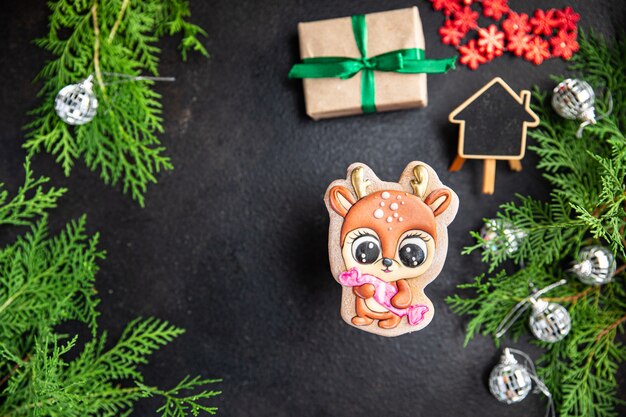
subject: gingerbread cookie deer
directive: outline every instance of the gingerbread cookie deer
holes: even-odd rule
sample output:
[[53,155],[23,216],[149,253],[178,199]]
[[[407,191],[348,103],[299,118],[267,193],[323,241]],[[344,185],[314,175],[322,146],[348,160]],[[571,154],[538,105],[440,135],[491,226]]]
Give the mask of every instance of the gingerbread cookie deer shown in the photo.
[[325,201],[330,217],[329,240],[329,254],[332,274],[343,287],[341,315],[347,323],[367,331],[386,336],[395,336],[424,328],[432,320],[434,312],[433,304],[423,290],[441,272],[447,252],[447,227],[454,218],[458,209],[458,198],[452,190],[442,185],[433,169],[421,162],[412,162],[405,169],[398,183],[384,182],[378,179],[370,168],[360,163],[349,166],[347,180],[335,180],[326,191]]

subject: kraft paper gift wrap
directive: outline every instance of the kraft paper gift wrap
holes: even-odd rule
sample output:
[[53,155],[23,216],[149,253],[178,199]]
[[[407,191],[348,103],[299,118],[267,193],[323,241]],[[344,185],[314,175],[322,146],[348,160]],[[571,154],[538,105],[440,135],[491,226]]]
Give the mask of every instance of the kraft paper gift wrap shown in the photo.
[[[365,19],[367,34],[366,48],[367,56],[371,57],[396,50],[414,48],[424,50],[425,44],[422,26],[417,7],[366,14]],[[348,79],[334,78],[303,78],[306,112],[313,119],[318,119],[358,114],[363,113],[361,84],[364,71],[360,72]],[[301,58],[328,57],[339,57],[362,58],[356,42],[351,16],[318,21],[299,23],[298,28]],[[425,73],[414,74],[382,71],[374,71],[375,105],[377,111],[388,111],[402,109],[423,107],[427,105],[427,77]]]

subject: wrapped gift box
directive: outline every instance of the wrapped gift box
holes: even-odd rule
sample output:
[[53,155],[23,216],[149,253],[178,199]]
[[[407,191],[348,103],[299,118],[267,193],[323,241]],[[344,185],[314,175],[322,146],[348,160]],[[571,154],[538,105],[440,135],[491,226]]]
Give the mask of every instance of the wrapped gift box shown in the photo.
[[[314,119],[318,119],[357,114],[372,110],[367,108],[364,103],[362,77],[373,77],[373,86],[370,99],[375,105],[375,111],[387,111],[401,109],[423,107],[427,105],[427,87],[426,72],[442,72],[454,66],[454,59],[442,60],[424,60],[422,56],[417,59],[435,64],[422,73],[402,73],[403,69],[395,70],[373,68],[368,75],[364,69],[345,79],[339,77],[315,78],[294,75],[298,65],[307,65],[307,58],[341,57],[350,59],[348,64],[356,66],[364,54],[359,49],[357,37],[361,36],[365,50],[366,57],[371,58],[394,51],[418,49],[422,55],[425,45],[421,21],[417,7],[410,8],[366,14],[363,21],[366,33],[362,37],[355,28],[355,17],[344,17],[298,24],[300,52],[304,64],[295,65],[290,74],[291,78],[303,78],[304,92],[307,114]],[[408,54],[399,60],[409,64]]]

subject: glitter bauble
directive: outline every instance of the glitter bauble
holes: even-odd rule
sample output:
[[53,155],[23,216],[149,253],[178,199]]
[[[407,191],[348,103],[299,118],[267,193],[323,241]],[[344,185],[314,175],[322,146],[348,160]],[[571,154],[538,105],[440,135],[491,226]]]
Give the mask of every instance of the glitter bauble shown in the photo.
[[58,116],[66,123],[72,125],[82,125],[89,122],[95,117],[98,105],[98,101],[93,91],[92,75],[78,84],[68,85],[61,89],[55,99],[55,110]]
[[595,94],[593,89],[587,82],[577,79],[565,79],[553,89],[552,105],[555,111],[561,116],[568,119],[577,120],[594,124],[596,123],[595,114]]
[[492,371],[489,377],[489,388],[494,397],[500,401],[509,404],[520,402],[529,394],[532,388],[531,376],[527,368],[519,364],[507,347],[502,354],[500,362]]
[[527,235],[523,230],[514,227],[509,221],[496,218],[486,220],[480,232],[480,235],[484,243],[484,249],[494,252],[502,245],[506,248],[506,252],[511,254],[518,250],[520,243]]
[[590,285],[602,285],[611,282],[616,268],[615,258],[612,252],[607,248],[600,246],[587,246],[580,250],[578,256],[579,261],[571,269],[581,282]]
[[571,329],[571,318],[566,308],[556,303],[546,301],[541,299],[537,300],[531,298],[532,308],[532,312],[529,319],[529,326],[535,337],[542,341],[552,343],[558,342],[567,336]]

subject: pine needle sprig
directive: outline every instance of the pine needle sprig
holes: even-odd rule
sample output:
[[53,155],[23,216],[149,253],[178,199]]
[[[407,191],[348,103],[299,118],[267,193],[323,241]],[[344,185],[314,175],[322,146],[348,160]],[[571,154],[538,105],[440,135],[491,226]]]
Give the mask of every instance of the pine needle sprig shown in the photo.
[[[502,205],[497,217],[508,222],[506,226],[524,232],[516,250],[510,250],[504,230],[496,230],[497,238],[489,244],[473,231],[477,243],[463,250],[465,254],[482,250],[482,259],[488,266],[489,276],[481,275],[472,282],[458,285],[462,293],[446,298],[453,311],[470,317],[467,327],[465,344],[479,334],[493,337],[497,346],[501,341],[494,336],[500,322],[512,307],[529,294],[528,282],[542,288],[562,278],[568,278],[568,284],[554,290],[542,298],[559,303],[568,308],[572,321],[572,328],[565,340],[552,344],[534,341],[547,352],[538,359],[538,372],[552,393],[560,416],[580,416],[611,417],[618,416],[615,407],[623,402],[617,398],[618,383],[616,375],[619,366],[626,358],[626,347],[615,337],[623,331],[626,320],[626,237],[626,136],[626,107],[621,105],[626,96],[626,40],[622,38],[610,43],[592,32],[580,34],[580,51],[572,58],[570,69],[597,89],[596,113],[604,117],[596,124],[585,127],[582,138],[576,138],[577,122],[561,118],[552,109],[548,93],[535,88],[533,109],[541,118],[540,126],[529,133],[536,142],[528,148],[540,155],[538,166],[553,188],[545,202],[519,195],[516,201]],[[612,283],[597,287],[587,286],[579,282],[564,270],[576,258],[581,246],[599,244],[609,247],[616,256],[618,266]],[[514,340],[527,333],[525,315],[507,332]],[[524,267],[512,273],[500,269],[507,260]],[[560,82],[564,77],[560,76],[553,79]]]
[[66,189],[51,187],[44,191],[43,186],[49,182],[49,178],[45,177],[33,178],[33,173],[30,164],[30,158],[24,164],[25,176],[24,183],[20,186],[15,195],[9,201],[9,192],[4,188],[4,184],[0,182],[0,225],[28,226],[33,224],[33,220],[42,216],[46,210],[56,207],[56,202],[66,191]]
[[[64,190],[44,187],[47,181],[45,177],[34,178],[27,160],[25,181],[11,200],[5,190],[0,193],[0,225],[29,225],[29,230],[13,242],[0,249],[0,417],[66,416],[71,417],[128,415],[138,400],[152,396],[161,398],[164,404],[157,413],[165,417],[182,417],[201,413],[215,414],[217,409],[206,403],[221,392],[207,388],[218,380],[186,377],[170,391],[145,384],[141,368],[147,364],[150,355],[184,333],[182,329],[156,318],[136,319],[128,324],[118,340],[111,347],[107,341],[107,333],[98,329],[98,308],[100,302],[95,289],[95,276],[105,255],[98,247],[98,234],[87,234],[85,216],[69,223],[55,235],[50,235],[46,213],[54,207]],[[92,336],[83,342],[75,335],[59,333],[59,326],[69,322],[86,324]]]
[[[104,349],[106,334],[87,343],[80,357],[69,362],[64,357],[76,347],[77,336],[60,345],[59,336],[54,334],[36,338],[34,353],[27,363],[20,367],[10,381],[10,386],[8,390],[12,394],[7,402],[0,407],[0,413],[3,417],[32,416],[36,412],[40,415],[64,415],[72,417],[81,417],[85,415],[116,416],[129,412],[138,400],[155,396],[163,398],[165,404],[157,409],[158,415],[182,417],[189,415],[197,416],[201,411],[212,415],[217,412],[217,408],[205,404],[207,400],[217,396],[221,392],[204,389],[209,385],[222,380],[184,377],[172,390],[165,390],[143,384],[141,374],[135,369],[131,372],[119,372],[120,361],[129,366],[146,363],[145,356],[172,340],[176,335],[181,334],[182,330],[156,319],[137,320],[130,324],[118,342],[109,350]],[[150,346],[146,351],[145,344]],[[136,333],[143,330],[143,334]]]
[[217,414],[217,408],[204,405],[204,401],[221,394],[221,391],[204,391],[192,394],[199,389],[197,388],[222,381],[218,379],[203,379],[197,376],[192,378],[187,376],[177,384],[174,388],[165,391],[154,387],[149,387],[140,383],[137,385],[142,389],[147,396],[158,395],[164,397],[166,401],[157,411],[163,417],[184,417],[190,413],[194,416],[199,415],[201,411],[211,415]]
[[208,36],[205,30],[198,26],[191,23],[187,20],[191,15],[188,2],[184,0],[167,0],[164,6],[164,19],[162,19],[163,24],[157,29],[157,36],[167,33],[171,36],[176,34],[182,32],[183,36],[179,47],[183,60],[186,61],[189,51],[195,51],[207,57],[210,55],[198,38],[199,36],[206,37]]
[[93,290],[93,284],[98,267],[96,261],[103,258],[104,253],[96,249],[98,235],[88,238],[85,234],[85,217],[81,217],[78,221],[69,223],[58,236],[50,238],[47,233],[47,222],[44,218],[23,237],[18,238],[17,242],[0,251],[0,272],[2,279],[0,290],[0,334],[5,337],[4,347],[14,353],[19,347],[9,342],[19,342],[19,336],[33,329],[34,324],[45,328],[54,326],[66,320],[78,320],[88,324],[92,330],[96,328],[97,309],[98,301]]
[[[471,317],[466,329],[465,347],[475,337],[479,335],[488,335],[494,337],[494,341],[498,346],[500,342],[495,336],[496,330],[501,321],[512,308],[529,294],[529,284],[531,283],[536,286],[547,285],[561,278],[558,270],[548,270],[533,264],[509,275],[504,269],[489,277],[482,275],[474,278],[473,282],[461,284],[457,288],[464,290],[470,290],[478,296],[474,298],[468,298],[457,294],[447,298],[447,302],[457,314],[466,315]],[[522,321],[517,321],[507,333],[515,340],[526,332]],[[565,295],[565,291],[559,288],[554,291],[553,295]]]
[[[42,104],[31,112],[33,119],[27,126],[27,139],[24,146],[31,155],[43,151],[53,154],[66,175],[70,174],[76,160],[82,158],[89,169],[98,172],[105,183],[113,185],[121,184],[124,193],[128,193],[143,206],[148,184],[157,182],[157,173],[174,169],[157,135],[163,131],[161,96],[153,88],[153,82],[149,80],[134,81],[124,80],[120,75],[131,77],[150,74],[157,76],[160,50],[156,43],[164,34],[172,35],[182,31],[181,52],[184,60],[191,50],[209,56],[199,38],[207,33],[187,20],[190,15],[188,0],[169,0],[164,2],[149,0],[78,1],[58,0],[50,2],[49,33],[34,43],[52,54],[53,59],[46,64],[35,80],[43,82],[40,94]],[[99,102],[97,113],[93,120],[85,125],[70,127],[55,114],[54,100],[59,90],[69,84],[75,84],[86,78],[93,73],[96,79],[94,90]]]
[[137,318],[128,324],[115,346],[106,352],[101,351],[106,339],[106,333],[102,335],[101,340],[95,342],[84,351],[89,358],[93,368],[92,372],[96,375],[106,374],[108,378],[119,379],[132,379],[136,381],[144,380],[137,366],[147,364],[147,357],[160,347],[165,345],[185,331],[171,325],[167,322],[152,318],[145,319]]

